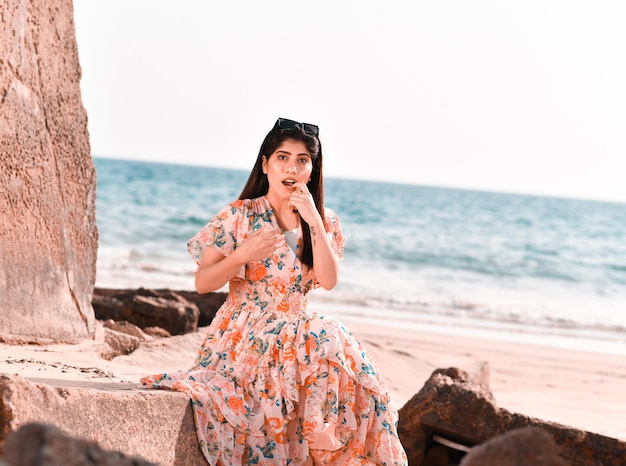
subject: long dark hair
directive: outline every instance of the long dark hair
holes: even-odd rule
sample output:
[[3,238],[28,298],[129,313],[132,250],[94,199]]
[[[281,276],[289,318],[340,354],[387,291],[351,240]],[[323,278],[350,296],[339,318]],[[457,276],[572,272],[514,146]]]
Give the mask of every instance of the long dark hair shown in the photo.
[[[287,129],[280,129],[277,122],[265,138],[261,145],[257,159],[245,185],[239,196],[239,200],[256,198],[267,194],[269,187],[268,179],[262,169],[263,157],[269,158],[285,140],[290,139],[303,142],[311,156],[313,168],[310,181],[306,184],[313,197],[317,209],[324,220],[324,214],[322,157],[322,147],[318,137],[303,131],[300,125]],[[305,222],[301,221],[303,248],[300,259],[302,263],[311,268],[313,267],[313,252],[309,225]]]

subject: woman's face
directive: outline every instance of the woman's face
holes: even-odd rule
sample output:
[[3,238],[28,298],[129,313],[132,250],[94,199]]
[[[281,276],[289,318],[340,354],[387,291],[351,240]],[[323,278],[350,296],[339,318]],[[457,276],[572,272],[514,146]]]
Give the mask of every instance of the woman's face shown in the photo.
[[291,139],[286,139],[269,157],[263,156],[263,171],[267,174],[269,185],[269,190],[286,197],[291,195],[293,188],[293,184],[299,182],[306,184],[309,182],[313,168],[312,159],[304,143]]

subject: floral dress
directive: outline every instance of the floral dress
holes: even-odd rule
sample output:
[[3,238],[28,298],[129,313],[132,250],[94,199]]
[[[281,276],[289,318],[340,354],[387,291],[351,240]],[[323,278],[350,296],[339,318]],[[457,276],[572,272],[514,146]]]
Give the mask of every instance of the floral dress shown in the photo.
[[[301,241],[301,237],[295,252],[286,244],[274,257],[246,264],[230,281],[228,296],[209,327],[194,364],[189,370],[143,377],[141,382],[147,388],[164,388],[185,392],[191,397],[200,448],[211,465],[406,465],[407,459],[396,432],[397,412],[391,407],[387,388],[374,363],[351,332],[337,320],[307,310],[307,292],[319,286],[312,270],[300,263],[297,254]],[[236,200],[224,209],[189,241],[189,252],[198,263],[205,249],[211,247],[228,256],[254,231],[260,228],[279,228],[268,199]],[[324,222],[335,253],[341,259],[345,242],[338,217],[326,208]]]

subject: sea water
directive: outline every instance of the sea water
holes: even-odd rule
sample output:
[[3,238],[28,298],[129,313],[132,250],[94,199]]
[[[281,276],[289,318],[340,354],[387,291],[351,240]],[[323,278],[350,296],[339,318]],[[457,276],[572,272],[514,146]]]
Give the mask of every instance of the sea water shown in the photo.
[[[339,285],[331,291],[316,290],[310,294],[310,307],[343,318],[408,329],[454,332],[459,334],[626,354],[626,204],[329,178],[325,178],[325,204],[338,214],[347,240]],[[94,158],[98,178],[96,212],[99,240],[96,286],[116,288],[154,288],[193,289],[195,264],[186,250],[187,241],[228,203],[237,198],[249,174],[239,170]]]

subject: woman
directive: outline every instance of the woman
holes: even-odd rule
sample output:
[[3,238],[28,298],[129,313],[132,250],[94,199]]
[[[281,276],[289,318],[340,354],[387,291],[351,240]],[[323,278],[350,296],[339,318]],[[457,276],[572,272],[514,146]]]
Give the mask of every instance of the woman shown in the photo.
[[406,456],[396,434],[397,413],[391,408],[386,386],[372,361],[352,334],[336,320],[306,310],[307,293],[317,287],[332,289],[337,282],[344,244],[339,218],[323,202],[322,150],[317,126],[280,118],[262,143],[256,163],[238,200],[226,207],[189,241],[189,251],[198,264],[195,283],[198,293],[211,292],[229,283],[228,297],[215,316],[192,368],[187,371],[144,377],[141,384],[151,388],[167,388],[188,393],[192,399],[200,447],[211,465],[301,465],[322,464],[345,465],[406,465]]

